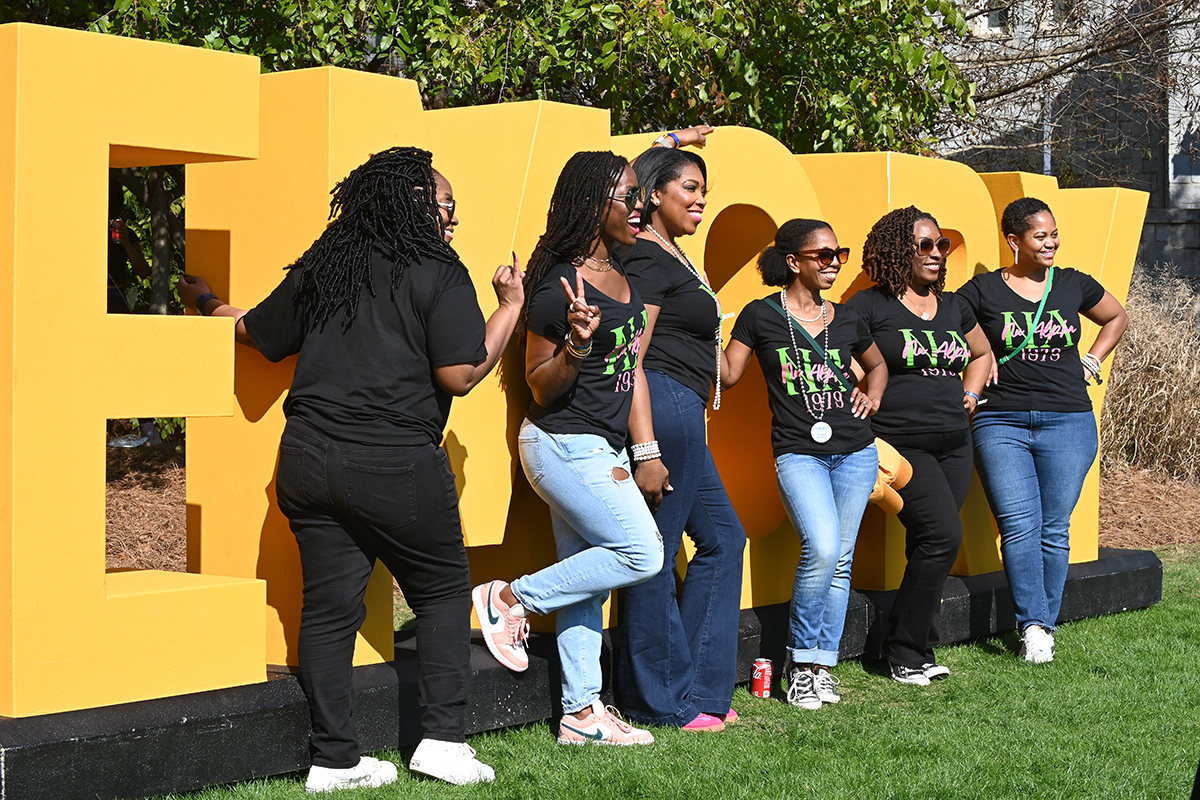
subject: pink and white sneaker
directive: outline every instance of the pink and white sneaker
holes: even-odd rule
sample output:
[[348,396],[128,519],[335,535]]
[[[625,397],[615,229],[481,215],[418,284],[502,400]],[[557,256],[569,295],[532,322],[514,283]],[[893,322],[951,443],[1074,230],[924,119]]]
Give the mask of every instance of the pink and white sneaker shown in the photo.
[[615,708],[603,706],[598,699],[592,705],[591,713],[582,721],[576,719],[572,716],[566,715],[562,718],[557,741],[562,744],[584,745],[589,744],[620,745],[648,745],[654,743],[654,738],[649,731],[634,728],[618,716]]
[[492,581],[476,587],[472,590],[472,601],[479,620],[484,640],[490,652],[502,665],[513,671],[522,672],[528,668],[528,657],[525,644],[529,631],[528,619],[513,615],[509,606],[500,599],[500,593],[508,584],[502,581]]

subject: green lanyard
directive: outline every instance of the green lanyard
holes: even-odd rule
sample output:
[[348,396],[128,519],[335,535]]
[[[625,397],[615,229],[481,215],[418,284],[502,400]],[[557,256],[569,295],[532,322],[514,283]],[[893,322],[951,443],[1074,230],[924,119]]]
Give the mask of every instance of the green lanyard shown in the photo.
[[1050,266],[1049,271],[1046,288],[1036,313],[1036,315],[1023,341],[1011,352],[997,361],[997,366],[1002,366],[1027,346],[1032,339],[1037,326],[1040,321],[1046,303],[1052,288],[1054,271],[1054,267]]

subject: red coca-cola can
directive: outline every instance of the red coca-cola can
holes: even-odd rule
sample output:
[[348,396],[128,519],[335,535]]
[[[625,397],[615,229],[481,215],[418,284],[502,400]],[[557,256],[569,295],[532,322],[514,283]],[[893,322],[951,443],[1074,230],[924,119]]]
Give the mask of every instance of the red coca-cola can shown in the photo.
[[771,659],[759,658],[754,661],[751,686],[751,695],[761,698],[770,698],[773,672]]

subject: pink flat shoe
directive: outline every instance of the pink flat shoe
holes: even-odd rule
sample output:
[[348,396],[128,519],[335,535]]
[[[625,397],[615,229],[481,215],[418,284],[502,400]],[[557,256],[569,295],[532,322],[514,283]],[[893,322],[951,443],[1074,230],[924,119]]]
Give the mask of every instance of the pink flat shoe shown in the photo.
[[736,722],[739,716],[737,712],[733,709],[731,707],[725,715],[716,715],[717,718],[722,720],[727,725]]
[[725,729],[725,723],[718,717],[701,712],[698,716],[686,725],[682,726],[682,730],[686,731],[701,732],[719,732]]

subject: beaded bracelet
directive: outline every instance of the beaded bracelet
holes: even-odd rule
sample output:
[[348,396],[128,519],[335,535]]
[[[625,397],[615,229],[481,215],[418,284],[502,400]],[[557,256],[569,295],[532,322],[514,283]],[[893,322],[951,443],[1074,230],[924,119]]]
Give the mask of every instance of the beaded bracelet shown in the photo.
[[652,440],[647,442],[633,443],[631,447],[633,462],[641,462],[657,459],[661,457],[661,452],[659,444],[657,440]]

